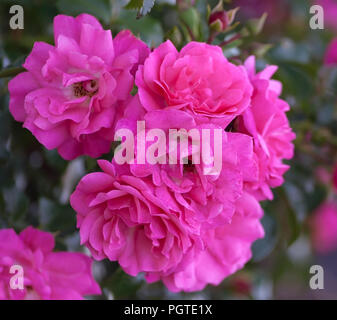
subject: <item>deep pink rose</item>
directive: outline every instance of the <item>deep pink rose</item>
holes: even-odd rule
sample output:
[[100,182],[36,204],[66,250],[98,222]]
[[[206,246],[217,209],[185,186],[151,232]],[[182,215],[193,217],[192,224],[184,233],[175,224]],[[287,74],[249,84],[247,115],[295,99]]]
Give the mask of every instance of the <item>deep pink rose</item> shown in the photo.
[[245,263],[252,257],[251,246],[254,241],[264,236],[263,228],[259,221],[263,214],[263,211],[255,198],[246,193],[238,200],[236,212],[230,223],[218,227],[213,229],[203,230],[201,237],[204,242],[204,250],[195,253],[194,258],[189,260],[189,262],[185,261],[178,265],[175,271],[170,273],[147,273],[146,278],[150,283],[161,279],[171,291],[176,292],[183,290],[189,292],[203,290],[207,284],[218,285],[226,277],[234,273],[238,270],[244,267]]
[[108,258],[113,261],[117,260],[126,272],[134,276],[141,272],[158,272],[163,270],[167,271],[173,269],[193,247],[201,248],[202,244],[199,238],[200,232],[200,225],[192,214],[179,203],[165,186],[157,187],[152,183],[151,178],[139,178],[132,175],[128,165],[122,166],[116,165],[104,160],[97,161],[104,172],[90,173],[83,178],[70,198],[71,204],[77,213],[77,225],[80,229],[81,244],[85,244],[89,248],[96,259]]
[[328,202],[321,205],[314,213],[310,220],[311,232],[312,243],[315,250],[320,253],[327,253],[336,249],[337,249],[337,207],[336,203],[332,202]]
[[[248,182],[256,182],[258,178],[258,165],[254,159],[253,144],[253,139],[245,134],[226,132],[219,126],[207,124],[198,125],[193,115],[182,110],[170,109],[145,111],[139,100],[137,94],[124,110],[127,116],[118,123],[117,127],[130,129],[136,138],[133,145],[137,146],[136,120],[144,119],[146,126],[145,134],[154,129],[161,129],[166,135],[166,140],[159,143],[167,146],[161,151],[157,150],[158,154],[162,154],[165,160],[163,164],[158,163],[155,165],[148,163],[146,158],[144,164],[137,163],[137,149],[134,156],[135,162],[129,166],[132,174],[140,178],[151,177],[154,186],[164,186],[177,196],[180,194],[187,201],[195,216],[213,226],[228,222],[234,213],[236,200],[242,195],[244,184]],[[169,129],[185,129],[187,134],[192,129],[199,132],[200,142],[200,154],[205,144],[209,146],[209,153],[214,158],[219,157],[221,164],[218,172],[214,163],[207,165],[201,154],[196,165],[193,156],[197,151],[192,148],[190,137],[186,149],[181,149],[180,141],[177,141],[176,149],[172,147],[169,137]],[[202,130],[208,130],[210,134],[209,141],[202,139]],[[220,141],[214,141],[214,130],[220,130]],[[188,159],[186,164],[181,163],[179,157],[182,151],[184,154],[183,158]],[[146,148],[150,148],[153,142],[146,142]],[[174,158],[177,164],[170,164],[170,158]],[[208,170],[213,171],[213,175],[205,174]],[[221,153],[217,152],[221,148]]]
[[[150,165],[119,165],[103,160],[98,161],[103,172],[89,174],[81,180],[71,198],[71,204],[77,213],[77,225],[80,229],[81,242],[89,248],[96,259],[108,258],[113,261],[117,260],[125,271],[133,276],[146,271],[149,281],[163,279],[181,271],[186,267],[192,268],[200,263],[200,254],[208,248],[215,251],[224,243],[218,243],[218,233],[230,247],[231,231],[227,230],[234,221],[245,226],[245,217],[240,208],[247,201],[255,208],[258,204],[255,199],[244,192],[243,185],[245,180],[255,179],[257,170],[253,157],[252,139],[246,135],[235,133],[227,133],[222,130],[224,135],[224,148],[223,167],[221,173],[215,176],[204,176],[201,165],[170,165],[166,164]],[[233,241],[233,248],[226,250],[233,250],[239,259],[227,260],[224,264],[210,267],[209,273],[221,273],[215,279],[209,279],[191,286],[187,284],[176,288],[167,283],[170,290],[176,291],[183,290],[187,291],[199,290],[207,283],[218,283],[227,275],[237,271],[250,257],[250,244],[263,233],[245,236],[247,230],[236,234],[243,239]],[[259,208],[259,217],[253,222],[254,228],[262,212]],[[136,107],[137,96],[132,105]],[[233,223],[233,232],[237,229]],[[219,255],[225,254],[218,251]],[[228,232],[228,238],[224,235]]]
[[57,149],[62,157],[69,160],[83,154],[96,157],[108,152],[114,136],[115,121],[123,115],[123,103],[129,96],[134,83],[134,75],[139,64],[143,62],[149,52],[147,46],[128,31],[122,31],[113,39],[110,30],[104,30],[95,18],[86,14],[82,14],[75,18],[69,16],[59,15],[54,18],[54,26],[55,46],[42,42],[36,42],[30,54],[23,65],[27,70],[14,78],[9,82],[10,102],[9,108],[12,114],[17,121],[23,122],[23,126],[31,131],[36,138],[48,149]]
[[244,63],[254,88],[251,104],[249,108],[238,119],[236,125],[236,130],[248,134],[254,138],[254,149],[259,167],[259,181],[248,184],[250,191],[254,193],[258,200],[272,199],[273,195],[270,189],[279,186],[284,182],[283,175],[290,167],[282,162],[285,159],[292,159],[294,152],[294,146],[292,142],[296,137],[290,126],[286,114],[289,109],[289,105],[283,100],[279,98],[282,90],[281,82],[270,79],[277,69],[277,66],[270,66],[257,74],[255,70],[255,58],[252,56]]
[[147,111],[168,109],[181,110],[194,116],[199,123],[213,121],[225,127],[236,116],[242,113],[249,106],[252,89],[244,67],[236,66],[228,61],[224,56],[220,47],[197,42],[189,42],[179,53],[170,41],[166,41],[153,51],[138,70],[136,76],[136,82],[141,103]]
[[[82,299],[86,295],[101,294],[101,290],[91,274],[92,259],[81,253],[61,252],[52,252],[54,245],[54,239],[52,234],[29,227],[17,235],[13,229],[4,229],[0,230],[0,300],[17,300],[26,299],[31,300],[36,299],[49,300]],[[10,287],[10,281],[14,274],[10,272],[12,265],[18,265],[22,267],[24,282],[24,289],[14,289]]]

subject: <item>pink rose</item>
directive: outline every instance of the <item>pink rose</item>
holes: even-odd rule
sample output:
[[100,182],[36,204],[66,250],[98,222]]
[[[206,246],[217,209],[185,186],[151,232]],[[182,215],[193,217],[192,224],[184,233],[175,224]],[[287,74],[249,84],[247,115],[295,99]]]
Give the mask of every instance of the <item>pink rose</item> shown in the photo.
[[336,203],[332,202],[328,202],[323,204],[316,210],[311,218],[310,222],[311,230],[311,237],[313,246],[316,251],[324,254],[337,249],[337,207]]
[[283,175],[289,168],[288,165],[283,164],[283,159],[292,159],[294,151],[294,146],[292,142],[295,138],[295,134],[291,129],[285,112],[289,110],[289,105],[283,100],[279,98],[282,90],[281,83],[270,79],[277,69],[277,66],[270,66],[258,73],[255,72],[255,58],[252,56],[244,63],[247,70],[253,86],[254,90],[250,107],[238,119],[236,123],[236,131],[246,133],[254,138],[254,149],[259,167],[259,180],[256,182],[248,183],[249,189],[254,193],[258,200],[272,199],[273,195],[270,189],[279,186],[284,182]]
[[[87,246],[97,260],[108,258],[113,261],[117,260],[125,271],[134,276],[141,272],[146,272],[149,281],[173,275],[188,267],[200,262],[200,253],[224,243],[217,243],[218,234],[230,244],[232,237],[227,229],[235,221],[244,226],[246,222],[240,220],[239,216],[244,216],[241,209],[242,203],[248,203],[252,208],[259,207],[259,218],[262,212],[255,199],[242,190],[244,181],[256,178],[257,169],[253,158],[252,139],[246,135],[224,132],[224,146],[223,169],[218,176],[204,176],[200,165],[138,165],[117,165],[104,160],[97,161],[104,172],[89,174],[82,179],[70,199],[72,206],[77,213],[77,225],[80,229],[81,243]],[[241,267],[250,257],[250,246],[256,235],[246,238],[244,232],[236,235],[244,237],[230,249],[241,259],[228,260],[222,265],[215,266],[214,270],[210,268],[209,273],[220,272],[218,282]],[[170,290],[198,290],[207,283],[215,283],[215,280],[209,279],[189,287],[188,285],[175,288],[165,282]],[[252,224],[256,225],[258,219]],[[228,238],[224,235],[228,232]]]
[[[52,252],[54,245],[54,239],[52,234],[29,227],[17,235],[13,229],[4,229],[0,230],[0,300],[40,299],[45,300],[83,299],[83,295],[101,294],[101,290],[92,275],[91,271],[92,259],[81,253],[59,252]],[[24,289],[14,289],[10,287],[10,281],[14,274],[10,272],[12,265],[18,265],[22,267],[24,281]],[[17,271],[14,272],[18,275]]]
[[170,109],[181,110],[191,114],[197,119],[198,123],[211,121],[226,127],[234,117],[242,113],[249,106],[252,89],[246,73],[243,67],[235,66],[225,58],[220,47],[197,42],[190,42],[179,53],[170,41],[166,41],[153,51],[138,70],[136,76],[136,80],[140,101],[147,111]]
[[30,54],[23,65],[28,71],[20,74],[10,81],[9,85],[10,99],[10,110],[15,119],[23,124],[46,148],[51,149],[57,148],[62,157],[69,160],[83,154],[96,157],[108,152],[114,136],[114,128],[116,120],[122,116],[123,103],[129,96],[134,83],[134,74],[139,64],[143,62],[149,51],[146,45],[135,37],[128,31],[122,31],[112,40],[111,30],[104,30],[95,18],[86,14],[82,14],[75,18],[62,15],[55,16],[54,25],[55,46],[42,42],[36,42]]
[[[155,186],[164,186],[174,194],[183,197],[189,204],[190,209],[194,211],[194,216],[206,223],[215,226],[228,221],[234,213],[236,200],[241,197],[244,183],[258,181],[258,167],[254,157],[252,138],[245,134],[226,132],[220,127],[208,124],[198,125],[192,115],[181,110],[172,109],[156,110],[145,112],[136,95],[124,111],[129,116],[118,122],[117,128],[126,128],[132,131],[136,138],[136,120],[144,119],[146,126],[145,134],[152,129],[161,129],[166,135],[166,141],[161,141],[161,145],[167,144],[162,150],[158,151],[165,163],[149,164],[145,158],[145,164],[137,164],[137,149],[134,156],[135,163],[130,165],[131,174],[140,178],[150,177]],[[181,141],[177,141],[176,147],[172,148],[169,136],[169,129],[183,129],[187,132],[191,129],[199,133],[200,140],[199,159],[197,165],[194,156],[197,152],[191,145],[191,140],[189,137],[187,148],[181,148]],[[214,158],[218,157],[221,163],[218,169],[213,162],[210,166],[202,161],[206,160],[200,155],[205,145],[209,145],[209,153]],[[202,140],[202,132],[206,128],[210,133],[209,141]],[[220,131],[220,141],[214,141],[215,129]],[[184,153],[183,158],[188,159],[186,165],[180,162],[180,153]],[[214,175],[205,174],[208,170],[215,168]],[[146,149],[157,143],[146,142]],[[176,160],[176,164],[169,164],[172,158]],[[133,144],[137,146],[137,137]]]
[[147,274],[146,278],[150,283],[161,279],[171,291],[176,292],[183,290],[189,292],[203,290],[207,284],[218,285],[226,277],[234,273],[243,267],[248,260],[252,257],[251,246],[254,241],[264,236],[263,228],[259,221],[263,214],[263,211],[255,198],[246,193],[237,203],[237,207],[236,212],[231,221],[231,223],[225,224],[214,229],[204,230],[201,236],[204,242],[204,249],[195,254],[195,257],[188,263],[184,261],[171,273],[162,272],[158,273]]
[[193,215],[178,202],[165,186],[157,187],[153,184],[150,178],[139,178],[132,175],[128,165],[122,166],[116,165],[104,160],[99,160],[98,162],[103,171],[89,174],[82,179],[70,199],[71,204],[77,213],[77,225],[80,229],[81,244],[85,244],[91,251],[95,259],[100,260],[104,258],[108,258],[113,261],[118,260],[122,268],[129,274],[134,276],[141,272],[158,272],[163,270],[167,271],[174,268],[194,247],[201,248],[202,244],[199,238],[200,232],[200,227]]

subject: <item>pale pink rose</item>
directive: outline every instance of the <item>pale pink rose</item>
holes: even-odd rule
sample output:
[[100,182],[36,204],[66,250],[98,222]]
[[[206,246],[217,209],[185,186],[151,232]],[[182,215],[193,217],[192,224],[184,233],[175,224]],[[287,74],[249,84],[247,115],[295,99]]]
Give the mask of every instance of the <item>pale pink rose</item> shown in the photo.
[[327,65],[333,65],[337,64],[337,38],[330,43],[326,51],[324,59],[324,63]]
[[9,82],[10,102],[9,108],[15,119],[20,122],[48,149],[57,149],[62,157],[69,160],[83,154],[95,157],[99,156],[110,151],[110,145],[113,140],[115,123],[123,114],[123,101],[129,98],[131,90],[134,84],[134,75],[139,64],[143,62],[149,52],[147,46],[128,31],[122,31],[113,39],[110,30],[104,30],[95,18],[86,14],[82,14],[75,18],[69,16],[59,15],[54,18],[54,26],[55,46],[42,42],[36,42],[30,54],[23,65],[27,70],[17,76]]
[[[62,300],[68,299],[75,300],[82,299],[86,295],[101,294],[101,291],[94,279],[91,272],[92,260],[82,253],[60,252],[53,252],[54,244],[54,239],[52,234],[29,227],[17,235],[13,229],[4,229],[0,230],[0,300],[19,300],[23,299]],[[13,265],[18,265],[22,267],[24,279],[24,289],[14,289],[10,287],[11,278],[15,275],[9,271]],[[14,273],[18,275],[17,269]]]
[[255,198],[247,193],[245,193],[242,198],[238,199],[236,212],[231,221],[231,223],[225,224],[214,229],[204,230],[201,236],[204,242],[204,250],[194,252],[194,258],[189,260],[189,262],[184,261],[178,266],[174,272],[168,273],[163,272],[159,273],[146,274],[146,279],[151,282],[162,280],[167,287],[173,292],[184,291],[196,291],[203,290],[207,284],[218,285],[226,277],[234,273],[243,267],[250,259],[252,255],[251,246],[254,241],[264,236],[263,227],[259,221],[263,214],[263,211]]
[[168,40],[153,51],[138,70],[136,76],[136,80],[140,101],[147,111],[169,109],[180,110],[193,115],[199,123],[212,121],[225,127],[234,117],[242,113],[249,106],[252,89],[246,73],[243,67],[232,64],[225,58],[220,47],[197,42],[189,42],[179,53],[172,43]]
[[311,237],[313,246],[316,251],[324,254],[337,249],[337,207],[336,203],[332,202],[328,202],[321,205],[314,213],[310,220],[311,232]]
[[290,126],[286,114],[289,109],[289,105],[283,100],[279,98],[282,90],[281,82],[270,79],[277,69],[277,66],[270,66],[257,74],[255,70],[255,59],[252,55],[245,63],[246,68],[253,86],[254,90],[250,107],[245,111],[243,115],[238,117],[235,125],[236,131],[246,133],[254,138],[254,150],[259,166],[259,182],[247,183],[249,190],[254,193],[258,200],[272,199],[273,195],[270,189],[280,186],[284,182],[283,175],[290,167],[282,162],[285,159],[292,159],[294,152],[294,146],[292,142],[296,137]]
[[332,29],[333,30],[337,30],[337,23],[336,19],[337,13],[337,1],[335,0],[312,0],[312,5],[321,5],[324,11],[324,22],[327,27]]

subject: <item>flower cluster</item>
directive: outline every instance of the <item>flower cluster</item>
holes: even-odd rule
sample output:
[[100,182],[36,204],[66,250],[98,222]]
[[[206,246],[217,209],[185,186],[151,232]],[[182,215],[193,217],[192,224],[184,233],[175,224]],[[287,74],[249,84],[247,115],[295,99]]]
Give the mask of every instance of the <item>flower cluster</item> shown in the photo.
[[[221,170],[211,175],[204,174],[207,163],[191,161],[196,151],[189,145],[180,151],[186,161],[173,164],[128,162],[122,165],[116,161],[98,160],[101,171],[87,174],[79,183],[70,200],[72,206],[77,213],[77,225],[80,231],[81,244],[86,245],[95,259],[117,261],[127,273],[134,276],[144,272],[147,282],[162,280],[171,292],[201,290],[208,284],[217,285],[227,276],[242,268],[251,257],[251,244],[265,235],[260,220],[263,214],[259,201],[272,198],[271,189],[283,184],[283,175],[288,168],[282,161],[293,156],[293,140],[295,136],[290,127],[286,116],[289,106],[280,96],[282,89],[281,83],[271,79],[277,68],[271,65],[257,74],[255,67],[255,57],[248,58],[244,65],[235,65],[224,57],[221,47],[193,41],[178,51],[169,40],[151,51],[128,31],[122,31],[113,40],[110,31],[105,31],[93,17],[82,14],[76,18],[57,16],[54,21],[55,47],[38,42],[23,66],[29,71],[19,75],[11,81],[9,88],[11,96],[10,109],[15,119],[21,122],[49,149],[57,148],[62,158],[72,159],[82,154],[97,157],[109,151],[118,129],[126,129],[136,135],[137,121],[145,121],[147,131],[159,129],[169,136],[169,129],[207,131],[212,138],[219,129],[221,144],[210,143],[209,152],[214,155],[216,148],[221,148]],[[160,148],[157,140],[151,146],[157,148],[160,158],[171,156],[171,148]],[[138,90],[134,96],[130,93],[134,84]],[[138,137],[136,143],[149,144]]]

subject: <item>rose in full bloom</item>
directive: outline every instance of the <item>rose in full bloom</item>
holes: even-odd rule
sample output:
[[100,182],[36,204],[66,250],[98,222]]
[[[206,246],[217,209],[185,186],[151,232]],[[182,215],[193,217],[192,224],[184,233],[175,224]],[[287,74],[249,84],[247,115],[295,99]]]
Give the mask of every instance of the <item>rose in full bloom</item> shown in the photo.
[[245,265],[252,257],[251,246],[254,241],[264,236],[264,231],[260,221],[263,211],[256,199],[247,193],[245,193],[237,202],[237,208],[231,222],[212,229],[203,230],[201,237],[204,242],[204,250],[201,250],[195,254],[194,258],[189,260],[189,262],[185,261],[178,265],[175,271],[170,273],[150,273],[146,274],[146,278],[150,283],[161,279],[171,291],[176,292],[183,290],[189,292],[203,290],[207,284],[218,285],[226,277],[234,273]]
[[278,187],[284,182],[283,175],[290,167],[282,162],[285,159],[292,159],[294,152],[294,146],[292,142],[296,137],[290,126],[286,114],[289,109],[289,105],[283,100],[279,98],[282,90],[281,82],[270,79],[277,69],[277,66],[270,66],[257,74],[255,70],[255,57],[252,56],[244,63],[254,88],[251,104],[249,108],[238,118],[235,124],[236,131],[248,134],[254,138],[254,149],[259,167],[259,181],[247,184],[250,190],[259,200],[272,199],[273,195],[270,188]]
[[334,201],[330,201],[322,204],[314,213],[310,221],[312,243],[315,250],[320,253],[327,253],[336,249],[337,249],[337,205]]
[[77,213],[77,225],[80,229],[81,244],[85,244],[90,250],[94,258],[98,260],[108,258],[113,261],[118,260],[122,268],[129,274],[134,276],[141,272],[158,272],[163,270],[167,271],[173,269],[194,247],[199,248],[203,247],[199,238],[200,227],[193,215],[184,212],[184,207],[175,200],[173,195],[164,187],[157,187],[152,183],[151,178],[140,178],[133,176],[128,165],[122,166],[116,165],[104,160],[99,160],[98,162],[103,171],[89,174],[82,179],[70,199],[71,204]]
[[[18,300],[25,299],[32,300],[38,299],[47,300],[82,299],[86,295],[92,295],[101,294],[101,290],[91,274],[92,259],[81,253],[61,252],[53,252],[54,244],[54,239],[52,234],[29,227],[17,235],[13,229],[4,229],[0,230],[0,300]],[[9,272],[14,264],[22,267],[24,281],[24,289],[14,289],[10,287],[10,281],[14,274]]]
[[142,63],[150,51],[147,46],[128,31],[122,31],[113,39],[110,30],[104,30],[96,18],[86,14],[82,14],[75,18],[69,16],[59,15],[54,18],[54,26],[55,46],[42,42],[36,42],[32,51],[27,58],[23,66],[27,71],[20,74],[9,82],[10,102],[9,108],[14,118],[19,121],[48,149],[57,149],[62,157],[69,160],[83,154],[96,157],[108,152],[114,137],[114,128],[116,121],[123,115],[123,101],[129,98],[134,82],[134,76],[138,65]]
[[141,103],[147,111],[170,109],[180,110],[192,114],[200,124],[209,121],[225,126],[231,122],[233,118],[240,114],[249,106],[252,89],[245,70],[242,66],[236,66],[228,61],[224,56],[220,47],[197,42],[189,42],[179,53],[172,43],[168,40],[153,51],[139,68],[136,75],[136,82]]
[[[113,261],[117,260],[125,271],[133,276],[145,271],[150,282],[172,276],[188,266],[192,269],[201,262],[200,254],[206,250],[217,250],[221,247],[233,243],[233,247],[225,249],[218,255],[227,254],[233,257],[209,270],[220,274],[215,278],[204,279],[198,283],[181,285],[177,287],[165,282],[171,291],[184,291],[201,290],[207,283],[218,284],[223,278],[241,268],[250,257],[250,244],[262,235],[261,230],[250,237],[250,224],[242,234],[236,233],[236,223],[245,226],[245,222],[240,220],[241,213],[239,204],[245,196],[243,188],[245,179],[252,179],[257,173],[253,156],[252,139],[247,135],[235,133],[227,133],[222,130],[224,137],[223,168],[218,176],[204,176],[201,165],[171,165],[167,164],[149,165],[119,165],[103,160],[97,161],[103,171],[87,175],[81,180],[71,198],[71,204],[77,213],[77,224],[80,229],[81,242],[89,248],[96,259],[108,258]],[[258,223],[259,214],[253,224]],[[227,244],[218,242],[222,238]],[[204,254],[210,259],[211,254]],[[242,238],[236,242],[235,237]],[[229,228],[233,222],[233,229]]]

